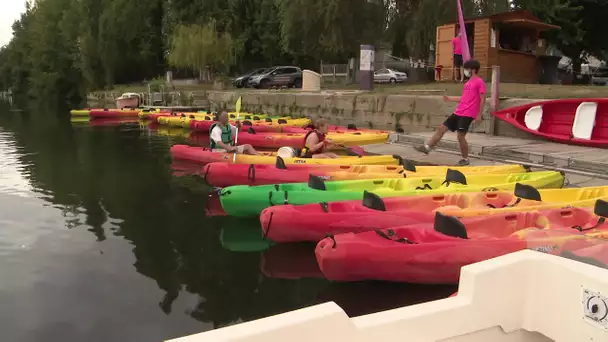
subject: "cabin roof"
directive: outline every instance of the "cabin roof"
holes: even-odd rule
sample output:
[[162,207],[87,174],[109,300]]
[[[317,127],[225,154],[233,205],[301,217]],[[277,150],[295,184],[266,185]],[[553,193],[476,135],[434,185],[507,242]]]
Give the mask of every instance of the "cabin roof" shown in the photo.
[[[493,22],[498,23],[512,24],[522,26],[527,26],[542,29],[558,29],[561,27],[554,25],[548,24],[543,22],[537,17],[532,14],[526,10],[515,10],[517,11],[512,11],[500,13],[495,14],[486,16],[481,16],[465,18],[465,23],[470,23],[478,20],[485,19],[489,19]],[[457,24],[459,21],[452,21],[445,24]]]

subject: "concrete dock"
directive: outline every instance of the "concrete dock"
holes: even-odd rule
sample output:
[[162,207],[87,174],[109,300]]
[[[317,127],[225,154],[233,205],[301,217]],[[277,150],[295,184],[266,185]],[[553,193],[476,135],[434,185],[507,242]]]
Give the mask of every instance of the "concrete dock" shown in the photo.
[[[608,185],[608,155],[607,150],[603,149],[561,144],[538,140],[494,136],[472,133],[467,136],[469,145],[471,165],[488,165],[500,163],[519,163],[533,166],[533,170],[548,169],[557,169],[565,172],[568,186],[580,187]],[[413,149],[414,145],[421,144],[428,140],[433,133],[427,132],[421,133],[397,134],[392,135],[389,143],[365,146],[366,151],[376,154],[397,154],[403,157],[423,164],[446,165],[456,165],[461,158],[455,133],[447,133],[434,151],[427,155],[420,153]]]
[[[539,164],[549,167],[556,167],[604,174],[608,176],[608,154],[606,149],[578,146],[549,142],[545,140],[536,140],[496,136],[477,133],[469,133],[467,138],[471,155],[525,163]],[[422,144],[432,136],[433,132],[421,132],[423,133],[394,134],[391,138],[391,142],[404,145]],[[436,148],[452,151],[459,151],[456,135],[448,133]]]

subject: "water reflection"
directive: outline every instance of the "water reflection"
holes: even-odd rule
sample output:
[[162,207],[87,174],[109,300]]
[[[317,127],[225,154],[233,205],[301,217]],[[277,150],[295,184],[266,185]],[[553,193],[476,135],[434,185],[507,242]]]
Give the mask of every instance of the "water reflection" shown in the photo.
[[[258,220],[241,220],[222,216],[221,207],[199,176],[189,176],[189,170],[171,164],[169,148],[172,144],[187,142],[206,146],[208,137],[177,129],[164,129],[132,120],[112,121],[105,125],[84,121],[71,123],[68,117],[46,111],[33,113],[0,112],[0,255],[3,274],[0,278],[0,328],[6,341],[62,340],[67,341],[127,341],[162,340],[288,311],[328,300],[336,300],[351,313],[367,313],[400,303],[414,303],[417,289],[399,284],[383,287],[331,284],[315,273],[314,255],[310,249],[278,252],[283,246],[273,246],[261,236]],[[357,306],[366,295],[377,299]],[[424,299],[447,295],[441,291]],[[404,301],[395,301],[400,292]],[[387,302],[379,300],[386,294]]]

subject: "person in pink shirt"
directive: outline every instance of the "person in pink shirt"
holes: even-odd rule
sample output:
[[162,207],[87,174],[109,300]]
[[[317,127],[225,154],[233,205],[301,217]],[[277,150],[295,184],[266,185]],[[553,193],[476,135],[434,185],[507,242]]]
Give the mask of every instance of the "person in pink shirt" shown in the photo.
[[454,113],[449,116],[442,125],[436,131],[429,141],[425,145],[416,146],[415,149],[423,153],[428,154],[442,138],[447,131],[457,132],[458,141],[462,157],[458,164],[461,166],[466,166],[470,164],[468,156],[468,143],[466,140],[466,135],[473,120],[477,122],[482,119],[482,111],[485,105],[486,97],[486,85],[483,79],[478,76],[480,64],[477,60],[468,60],[464,65],[464,75],[470,79],[465,83],[463,92],[461,97],[454,97],[444,96],[444,101],[449,102],[455,102],[459,103]]
[[454,80],[458,82],[459,78],[462,83],[464,79],[463,70],[463,64],[462,47],[461,34],[459,32],[457,36],[452,39],[453,52],[454,70]]

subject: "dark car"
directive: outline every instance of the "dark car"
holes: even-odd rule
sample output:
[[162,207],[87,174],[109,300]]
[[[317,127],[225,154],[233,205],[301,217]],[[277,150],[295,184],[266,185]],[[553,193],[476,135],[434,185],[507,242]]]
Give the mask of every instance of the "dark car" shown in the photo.
[[299,67],[289,66],[280,66],[270,69],[263,73],[254,76],[249,79],[249,85],[256,88],[263,88],[280,87],[284,86],[289,87],[301,88],[302,84],[302,71]]
[[242,88],[247,86],[250,79],[253,76],[261,74],[271,69],[267,68],[259,68],[261,69],[256,69],[249,72],[243,75],[238,77],[233,81],[233,85],[238,88]]

